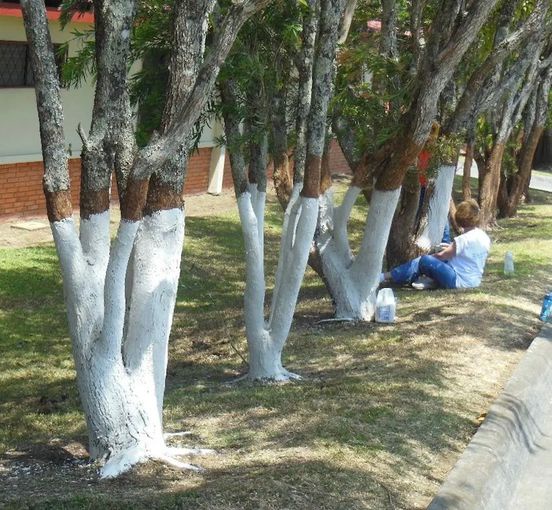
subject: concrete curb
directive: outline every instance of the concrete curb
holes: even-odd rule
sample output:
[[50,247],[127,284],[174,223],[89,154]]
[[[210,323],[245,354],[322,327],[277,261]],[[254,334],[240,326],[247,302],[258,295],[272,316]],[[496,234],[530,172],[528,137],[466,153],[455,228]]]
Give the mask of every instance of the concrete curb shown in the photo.
[[427,510],[502,510],[507,509],[519,478],[519,474],[528,458],[538,447],[538,440],[543,436],[542,427],[543,420],[551,418],[550,394],[552,396],[552,325],[545,324],[539,336],[534,340],[500,396],[492,405],[485,420],[448,476]]

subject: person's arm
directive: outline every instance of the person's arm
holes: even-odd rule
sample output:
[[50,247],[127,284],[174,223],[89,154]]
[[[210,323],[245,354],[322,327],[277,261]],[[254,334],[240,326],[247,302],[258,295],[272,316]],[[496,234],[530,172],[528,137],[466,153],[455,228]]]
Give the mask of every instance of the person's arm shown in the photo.
[[456,244],[453,240],[453,242],[445,248],[439,252],[434,254],[433,256],[440,260],[451,260],[456,254]]

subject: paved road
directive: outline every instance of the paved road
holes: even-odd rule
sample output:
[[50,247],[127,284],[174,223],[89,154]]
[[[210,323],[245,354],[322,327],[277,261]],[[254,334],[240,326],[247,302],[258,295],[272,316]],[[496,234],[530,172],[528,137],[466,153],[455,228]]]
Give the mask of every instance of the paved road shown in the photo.
[[530,184],[530,188],[534,189],[548,192],[552,192],[552,174],[546,176],[542,175],[533,174],[531,180]]
[[[533,173],[530,183],[530,188],[533,189],[552,193],[552,173],[549,175],[538,175]],[[471,177],[476,178],[478,177],[478,169],[476,163],[474,162],[471,169]],[[457,174],[462,175],[463,173],[463,158],[460,159],[457,169]]]

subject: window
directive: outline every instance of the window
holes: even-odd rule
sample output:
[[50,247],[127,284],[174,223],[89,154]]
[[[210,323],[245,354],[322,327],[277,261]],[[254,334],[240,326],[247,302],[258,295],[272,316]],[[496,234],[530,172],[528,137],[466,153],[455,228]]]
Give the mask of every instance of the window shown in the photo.
[[34,81],[30,64],[30,60],[28,57],[28,46],[26,43],[12,42],[0,42],[0,87],[29,87],[34,86]]
[[[34,80],[31,65],[28,45],[26,42],[0,41],[0,88],[34,87]],[[59,45],[54,45],[56,62],[60,71],[62,65],[65,60],[65,56],[60,54],[58,50]]]

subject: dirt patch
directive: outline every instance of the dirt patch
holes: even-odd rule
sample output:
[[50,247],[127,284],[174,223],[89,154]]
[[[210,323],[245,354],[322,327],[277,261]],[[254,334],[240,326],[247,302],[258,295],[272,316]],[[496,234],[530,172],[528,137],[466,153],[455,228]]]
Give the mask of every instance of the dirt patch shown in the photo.
[[[0,217],[0,248],[23,248],[53,242],[53,240],[46,213],[42,215],[32,215]],[[185,206],[186,216],[197,217],[232,211],[236,209],[236,202],[233,190],[223,190],[222,194],[216,195],[205,194],[188,196],[185,200]],[[118,204],[111,204],[111,221],[113,233],[115,232],[120,218],[120,212]],[[78,223],[79,216],[78,211],[73,214],[74,219]],[[25,228],[29,223],[33,223],[33,228]]]

